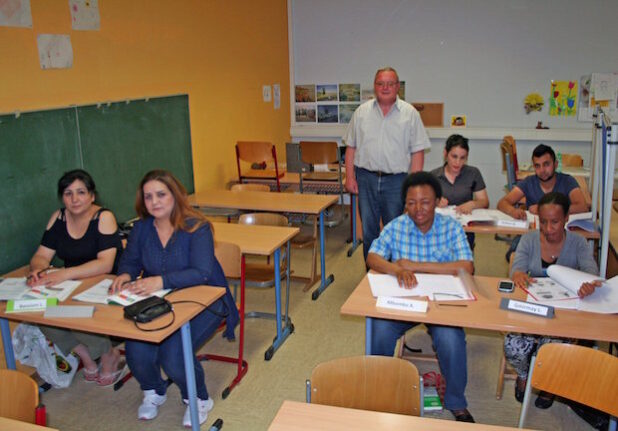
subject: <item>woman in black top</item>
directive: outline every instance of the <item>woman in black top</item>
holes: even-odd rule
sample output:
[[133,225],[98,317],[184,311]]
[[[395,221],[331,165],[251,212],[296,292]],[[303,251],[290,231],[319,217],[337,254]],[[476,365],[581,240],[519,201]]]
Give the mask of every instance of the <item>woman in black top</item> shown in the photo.
[[[40,245],[31,260],[28,284],[32,286],[38,285],[51,286],[70,279],[81,279],[102,274],[115,272],[118,258],[122,248],[115,217],[111,212],[95,204],[95,184],[89,174],[82,170],[74,170],[64,174],[58,183],[58,195],[65,207],[55,211],[49,221]],[[89,381],[96,381],[99,385],[106,386],[113,383],[121,373],[120,353],[112,347],[108,337],[42,326],[41,331],[66,355],[72,352],[80,358],[84,366],[84,378]],[[51,269],[50,264],[55,255],[64,261],[64,268]],[[100,370],[95,360],[101,358]]]

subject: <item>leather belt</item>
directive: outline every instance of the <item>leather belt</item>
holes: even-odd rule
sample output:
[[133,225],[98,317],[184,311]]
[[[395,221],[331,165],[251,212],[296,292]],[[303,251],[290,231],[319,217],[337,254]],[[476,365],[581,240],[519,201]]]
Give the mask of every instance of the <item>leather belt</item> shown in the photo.
[[396,175],[395,173],[384,172],[380,171],[374,171],[362,168],[366,171],[379,177],[383,177],[387,176]]

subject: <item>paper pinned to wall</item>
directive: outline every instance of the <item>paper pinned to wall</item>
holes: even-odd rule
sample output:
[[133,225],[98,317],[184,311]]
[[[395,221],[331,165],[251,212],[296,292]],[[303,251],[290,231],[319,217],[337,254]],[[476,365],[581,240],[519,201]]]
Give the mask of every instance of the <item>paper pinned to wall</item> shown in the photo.
[[73,54],[72,47],[69,35],[43,34],[37,35],[37,43],[38,47],[40,64],[42,69],[61,68],[71,68],[73,61]]
[[74,30],[100,30],[100,17],[98,5],[98,0],[69,0],[69,4],[71,16],[72,28]]
[[32,28],[32,17],[31,13],[30,0],[0,0],[0,26]]

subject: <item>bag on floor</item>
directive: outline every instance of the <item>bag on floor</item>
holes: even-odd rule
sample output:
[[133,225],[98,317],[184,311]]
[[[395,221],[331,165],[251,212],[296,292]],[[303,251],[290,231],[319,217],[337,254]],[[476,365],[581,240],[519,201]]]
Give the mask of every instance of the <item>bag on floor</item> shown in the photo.
[[23,324],[19,324],[13,333],[12,340],[15,358],[20,361],[23,365],[27,365],[35,368],[42,379],[56,388],[64,388],[69,386],[78,368],[78,361],[76,357],[72,355],[64,356],[61,351],[49,342],[37,326]]

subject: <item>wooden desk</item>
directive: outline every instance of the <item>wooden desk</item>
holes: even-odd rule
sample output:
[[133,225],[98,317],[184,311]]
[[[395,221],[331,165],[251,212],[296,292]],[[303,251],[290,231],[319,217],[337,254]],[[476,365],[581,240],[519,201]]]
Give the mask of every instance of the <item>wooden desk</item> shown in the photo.
[[455,431],[460,430],[498,431],[503,430],[515,430],[516,428],[460,422],[388,413],[329,406],[325,405],[296,402],[285,400],[270,426],[268,431],[307,431],[311,430],[334,431],[381,430]]
[[189,196],[189,202],[192,206],[199,207],[233,208],[243,210],[255,211],[286,212],[315,215],[319,217],[321,280],[320,286],[312,292],[312,299],[316,300],[319,296],[334,280],[334,274],[326,277],[325,260],[324,215],[324,210],[336,202],[340,196],[332,195],[300,194],[245,191],[213,190],[207,190]]
[[[341,314],[367,317],[366,331],[371,331],[371,318],[378,318],[491,330],[509,332],[521,332],[533,334],[614,342],[618,341],[618,332],[616,328],[618,316],[609,314],[599,314],[580,311],[556,309],[554,319],[547,319],[517,312],[499,309],[499,302],[502,297],[525,300],[527,294],[519,288],[511,294],[504,294],[496,291],[500,278],[492,277],[475,276],[477,301],[460,302],[467,307],[444,306],[430,300],[427,313],[415,313],[377,308],[376,299],[372,295],[366,275],[341,308]],[[371,338],[369,332],[366,339],[366,354],[370,354],[370,346],[368,342]]]
[[[287,266],[286,306],[285,319],[282,319],[281,304],[281,297],[280,268],[280,248],[288,242],[288,257],[289,255],[289,240],[299,232],[299,228],[292,227],[246,225],[223,223],[213,223],[214,233],[216,240],[235,244],[239,246],[244,261],[245,255],[250,254],[266,256],[273,255],[276,304],[275,320],[276,324],[276,336],[272,344],[265,353],[265,359],[270,360],[276,351],[293,331],[293,326],[288,315],[289,295],[289,275],[290,265]],[[241,280],[241,315],[244,315],[244,280]],[[244,342],[244,317],[241,324],[240,347]],[[239,359],[242,360],[242,352]]]
[[57,429],[29,423],[7,418],[3,417],[0,417],[0,430],[13,431],[58,431]]
[[[146,332],[140,330],[130,321],[123,318],[123,308],[118,306],[95,304],[95,312],[92,318],[80,319],[44,318],[43,312],[31,313],[6,313],[6,303],[2,302],[0,306],[0,326],[4,347],[5,356],[8,368],[15,369],[15,362],[8,320],[47,325],[81,331],[108,335],[126,339],[131,339],[155,343],[159,343],[180,328],[182,339],[184,360],[192,422],[194,431],[199,429],[196,395],[195,374],[193,364],[193,350],[191,341],[189,321],[203,310],[202,306],[190,303],[174,304],[175,322],[167,328],[158,331]],[[170,301],[190,300],[199,302],[205,305],[210,305],[226,293],[224,288],[205,286],[197,286],[192,288],[180,289],[167,296]],[[89,288],[107,276],[98,276],[83,280],[72,296]],[[162,326],[170,321],[170,316],[165,316],[150,323],[139,326],[150,329]],[[26,269],[22,268],[6,275],[13,277],[26,275]],[[83,305],[85,303],[69,299],[61,305]]]
[[[366,317],[365,340],[365,354],[371,355],[371,345],[373,318],[377,318],[471,328],[510,332],[517,332],[558,337],[598,340],[612,342],[618,342],[618,332],[616,328],[618,316],[610,314],[599,314],[580,311],[555,309],[555,317],[551,319],[500,309],[499,302],[502,297],[525,300],[526,294],[520,288],[509,294],[503,294],[496,291],[500,278],[475,276],[474,280],[477,287],[474,293],[477,297],[477,301],[465,301],[466,307],[444,306],[430,300],[426,314],[376,308],[376,299],[372,295],[366,275],[341,308],[341,314],[360,316]],[[531,362],[527,383],[531,382],[534,362]],[[527,405],[524,399],[520,423]]]

